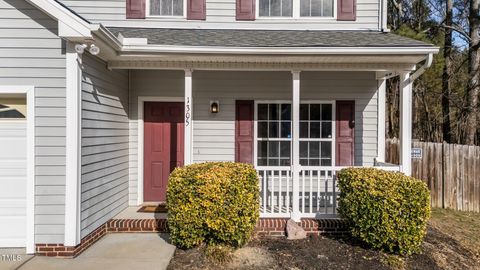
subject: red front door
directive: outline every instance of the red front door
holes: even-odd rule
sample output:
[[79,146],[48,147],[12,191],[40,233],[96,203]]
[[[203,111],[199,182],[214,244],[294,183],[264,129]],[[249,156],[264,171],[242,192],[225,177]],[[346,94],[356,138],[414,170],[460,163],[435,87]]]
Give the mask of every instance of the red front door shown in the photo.
[[166,200],[166,193],[169,174],[176,167],[183,166],[184,162],[184,105],[180,102],[146,102],[144,105],[144,202],[160,202]]

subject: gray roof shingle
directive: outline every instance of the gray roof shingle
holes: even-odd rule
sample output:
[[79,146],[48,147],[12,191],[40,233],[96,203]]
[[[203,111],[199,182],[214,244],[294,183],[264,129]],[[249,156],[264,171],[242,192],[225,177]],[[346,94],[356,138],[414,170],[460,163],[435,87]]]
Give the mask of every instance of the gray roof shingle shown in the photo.
[[190,46],[236,47],[428,47],[433,45],[419,41],[404,37],[391,33],[387,33],[368,31],[317,31],[295,30],[240,30],[218,29],[171,29],[149,28],[125,28],[109,27],[108,29],[116,36],[120,33],[127,38],[148,38],[148,44],[163,45]]

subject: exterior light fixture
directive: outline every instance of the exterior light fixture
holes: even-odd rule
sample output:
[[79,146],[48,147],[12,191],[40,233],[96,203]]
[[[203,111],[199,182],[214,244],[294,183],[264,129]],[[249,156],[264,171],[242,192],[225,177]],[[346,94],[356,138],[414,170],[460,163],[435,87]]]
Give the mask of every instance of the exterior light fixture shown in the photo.
[[85,44],[76,44],[75,47],[75,51],[79,54],[83,54],[87,48],[88,48],[89,53],[93,55],[98,55],[100,52],[100,48],[97,46],[93,44],[89,45]]
[[218,113],[219,111],[219,102],[217,101],[210,101],[210,112],[213,113]]
[[75,51],[79,54],[83,54],[85,49],[86,47],[87,49],[87,45],[85,44],[76,44],[75,47]]
[[93,44],[91,44],[89,50],[89,52],[93,55],[98,55],[100,52],[100,48]]

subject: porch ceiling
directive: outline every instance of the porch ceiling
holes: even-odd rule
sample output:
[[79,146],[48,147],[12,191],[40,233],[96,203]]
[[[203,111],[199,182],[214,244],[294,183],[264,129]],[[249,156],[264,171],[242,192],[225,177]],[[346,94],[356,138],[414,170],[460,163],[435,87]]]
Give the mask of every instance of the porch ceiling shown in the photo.
[[415,70],[415,64],[425,60],[427,55],[320,55],[297,56],[275,55],[266,56],[260,55],[204,55],[166,54],[162,55],[121,53],[116,58],[108,61],[109,68],[114,69],[185,69],[187,68],[201,70],[312,70],[346,70],[354,71],[358,70],[379,71],[402,70]]

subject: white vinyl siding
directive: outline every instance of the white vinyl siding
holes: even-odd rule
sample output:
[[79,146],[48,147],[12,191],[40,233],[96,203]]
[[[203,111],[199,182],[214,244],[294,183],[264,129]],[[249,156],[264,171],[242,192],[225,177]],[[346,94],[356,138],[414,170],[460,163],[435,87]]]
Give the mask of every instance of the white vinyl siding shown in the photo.
[[217,29],[226,28],[230,29],[234,28],[251,29],[281,29],[285,30],[292,29],[327,30],[379,30],[379,12],[380,0],[357,0],[357,17],[356,21],[337,21],[331,18],[320,18],[318,21],[313,18],[301,19],[293,21],[291,18],[287,19],[261,19],[253,21],[236,21],[236,0],[206,0],[206,20],[202,21],[195,20],[190,22],[184,18],[155,18],[132,20],[126,20],[126,14],[125,0],[59,0],[63,3],[92,22],[103,22],[106,26],[129,27],[150,27],[173,28],[206,28]]
[[0,0],[0,71],[0,85],[31,85],[35,87],[35,126],[36,130],[35,145],[35,158],[36,162],[35,171],[35,243],[64,243],[65,181],[65,58],[62,40],[57,35],[57,22],[23,0]]
[[81,169],[82,173],[81,180],[81,237],[84,237],[128,206],[129,139],[128,100],[128,72],[119,70],[109,71],[104,62],[85,53],[83,57],[82,108],[82,148]]
[[[235,161],[235,100],[290,100],[292,93],[291,72],[235,72],[193,71],[193,156],[194,162],[216,161]],[[372,165],[376,156],[377,140],[377,83],[374,72],[301,72],[301,101],[316,100],[355,100],[355,165]],[[137,106],[138,96],[183,97],[184,93],[184,71],[174,71],[135,70],[131,75],[130,112],[130,205],[137,204],[137,132]],[[209,109],[211,100],[218,100],[220,105],[220,113],[212,114]]]

